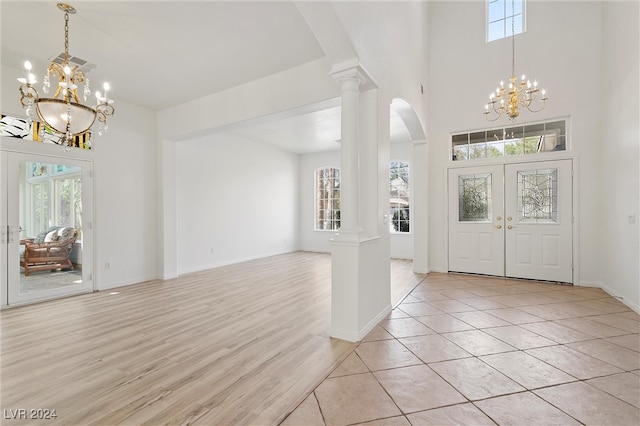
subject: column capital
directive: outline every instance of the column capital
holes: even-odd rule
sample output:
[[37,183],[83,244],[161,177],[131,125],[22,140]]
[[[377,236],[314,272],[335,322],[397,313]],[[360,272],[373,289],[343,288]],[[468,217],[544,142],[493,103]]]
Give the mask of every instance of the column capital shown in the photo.
[[359,89],[362,85],[365,90],[377,87],[371,76],[367,72],[361,65],[357,59],[353,59],[339,64],[335,64],[331,69],[330,74],[341,86],[345,82],[351,82],[356,81]]

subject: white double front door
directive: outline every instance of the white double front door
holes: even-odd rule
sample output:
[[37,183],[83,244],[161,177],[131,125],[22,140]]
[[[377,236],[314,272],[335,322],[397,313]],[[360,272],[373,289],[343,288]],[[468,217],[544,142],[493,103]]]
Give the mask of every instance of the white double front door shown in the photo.
[[572,199],[572,160],[551,161],[450,169],[448,174],[449,196],[449,271],[573,283],[572,224],[573,220]]

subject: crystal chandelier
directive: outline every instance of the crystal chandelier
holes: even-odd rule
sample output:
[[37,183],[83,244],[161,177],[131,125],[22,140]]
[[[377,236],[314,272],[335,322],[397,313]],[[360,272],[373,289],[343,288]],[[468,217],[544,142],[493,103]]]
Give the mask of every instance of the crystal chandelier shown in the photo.
[[65,36],[64,53],[61,63],[51,62],[44,77],[42,91],[46,94],[50,93],[51,77],[57,78],[58,82],[54,97],[40,97],[37,91],[33,86],[37,81],[31,72],[32,66],[29,61],[25,61],[26,77],[17,79],[21,84],[19,90],[21,97],[20,101],[27,114],[29,120],[39,119],[54,132],[60,136],[60,144],[69,149],[75,136],[89,131],[97,118],[99,125],[98,135],[102,135],[107,129],[107,119],[114,114],[113,100],[108,98],[109,83],[104,83],[104,96],[96,91],[97,104],[94,108],[81,103],[78,96],[78,84],[83,84],[83,100],[86,102],[91,93],[87,76],[78,66],[70,63],[68,34],[69,30],[69,14],[75,14],[76,10],[70,5],[58,2],[57,6],[65,15]]
[[[519,107],[525,108],[533,113],[541,111],[545,107],[547,98],[544,90],[539,90],[537,81],[532,82],[523,75],[518,83],[515,71],[515,16],[511,16],[512,38],[512,71],[508,87],[505,87],[504,82],[500,80],[500,85],[495,92],[491,93],[489,103],[486,104],[484,113],[488,121],[495,121],[505,113],[512,122],[520,115]],[[512,13],[515,14],[515,2],[512,1]]]

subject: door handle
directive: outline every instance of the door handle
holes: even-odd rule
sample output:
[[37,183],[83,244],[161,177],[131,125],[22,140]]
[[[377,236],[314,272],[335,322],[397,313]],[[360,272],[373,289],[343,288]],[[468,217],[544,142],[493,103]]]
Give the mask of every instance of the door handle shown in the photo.
[[501,218],[503,217],[500,216],[496,217],[497,222],[498,221],[501,221],[503,219]]
[[516,226],[508,225],[508,227],[506,228],[511,229],[516,228]]
[[502,225],[498,224],[499,225],[495,225],[495,226],[497,229],[501,229],[502,227]]
[[507,221],[511,221],[512,219],[512,218],[510,215],[508,218],[507,216]]

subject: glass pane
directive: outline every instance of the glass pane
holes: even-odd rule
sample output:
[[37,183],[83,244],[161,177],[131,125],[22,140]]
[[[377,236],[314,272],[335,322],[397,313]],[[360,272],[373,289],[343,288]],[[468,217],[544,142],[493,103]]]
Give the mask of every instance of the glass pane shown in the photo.
[[505,0],[493,0],[489,1],[488,10],[488,20],[490,23],[502,19],[504,19],[505,15]]
[[542,222],[547,223],[557,221],[557,169],[549,169],[545,170],[521,171],[517,172],[518,187],[518,221],[528,223]]
[[326,167],[315,171],[316,189],[315,225],[314,230],[325,230],[338,229],[340,225],[339,219],[340,197],[340,170],[334,168]]
[[514,9],[513,10],[513,14],[522,14],[523,12],[523,0],[515,0],[513,5]]
[[486,147],[487,149],[486,143],[482,142],[483,143],[478,143],[470,145],[469,148],[469,158],[471,159],[484,158],[487,156],[486,151]]
[[503,140],[498,142],[491,142],[487,143],[487,157],[499,157],[504,156],[504,144]]
[[41,163],[28,163],[29,166],[27,170],[31,171],[30,172],[30,176],[28,177],[39,177],[48,175],[48,169],[47,164]]
[[21,181],[19,215],[23,230],[20,236],[20,294],[28,294],[81,284],[82,280],[82,189],[81,168],[57,164],[24,162],[27,178]]
[[459,216],[459,221],[464,222],[486,222],[491,221],[491,174],[474,174],[472,175],[462,175],[458,177]]
[[489,23],[488,28],[488,41],[492,41],[506,37],[505,36],[505,20],[500,20],[498,21]]
[[390,213],[391,221],[390,232],[409,232],[409,207],[410,203],[409,196],[409,163],[402,161],[392,161],[390,164]]

